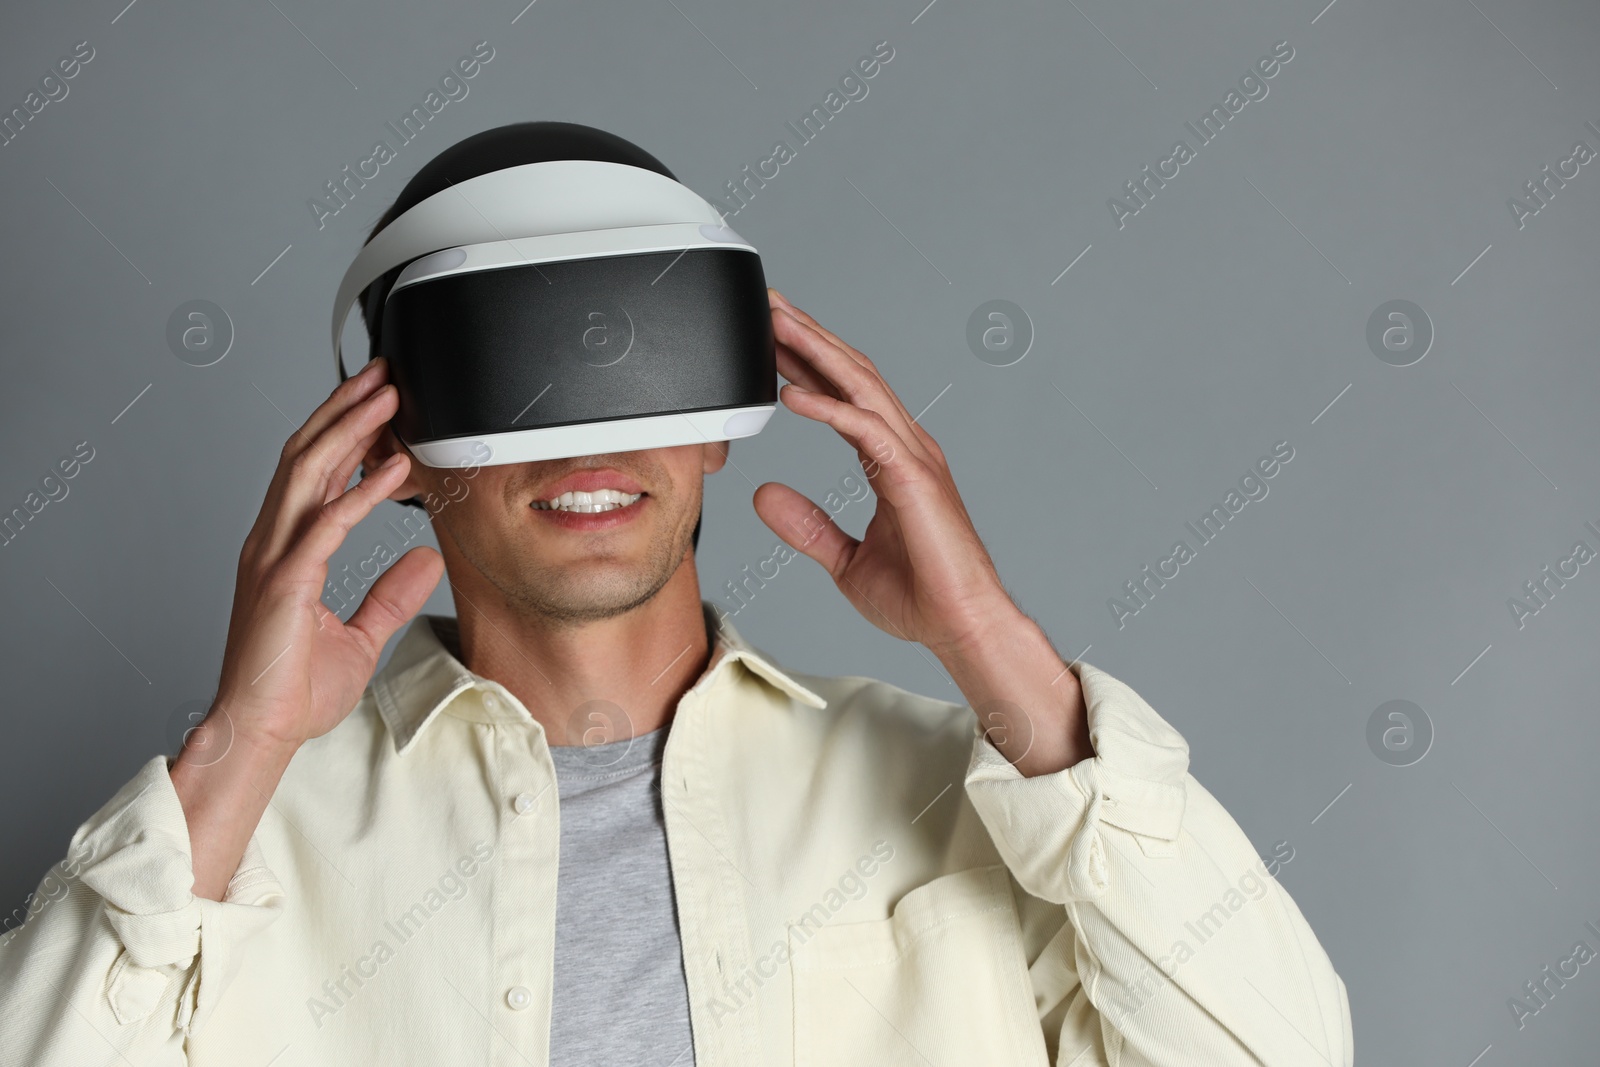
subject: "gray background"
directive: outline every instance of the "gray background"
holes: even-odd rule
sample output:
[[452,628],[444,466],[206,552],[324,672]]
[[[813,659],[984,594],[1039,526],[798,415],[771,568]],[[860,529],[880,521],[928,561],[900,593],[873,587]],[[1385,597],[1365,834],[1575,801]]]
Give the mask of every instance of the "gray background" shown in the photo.
[[[1600,565],[1589,564],[1520,629],[1506,602],[1600,523],[1594,306],[1600,161],[1586,166],[1520,231],[1505,201],[1581,140],[1600,150],[1600,11],[1593,4],[1465,0],[1178,4],[909,2],[802,6],[689,0],[620,4],[184,4],[116,1],[8,12],[0,42],[0,109],[10,109],[80,39],[97,54],[0,156],[4,291],[0,512],[18,506],[52,465],[86,439],[96,456],[1,554],[5,747],[0,756],[0,901],[19,906],[77,826],[166,741],[174,710],[213,692],[237,559],[283,440],[335,384],[325,332],[335,285],[369,227],[424,161],[461,137],[506,122],[548,118],[594,124],[641,144],[706,198],[785,139],[797,155],[729,224],[760,247],[770,282],[880,364],[939,442],[1010,588],[1059,645],[1130,683],[1190,741],[1193,772],[1232,812],[1264,855],[1286,840],[1295,856],[1279,873],[1348,983],[1362,1064],[1564,1064],[1594,1057],[1600,980],[1592,963],[1519,1032],[1505,1002],[1600,922],[1594,689]],[[796,559],[733,622],[797,670],[878,676],[915,691],[957,698],[935,661],[862,620],[811,561]],[[709,483],[699,562],[707,597],[777,543],[748,503],[755,484],[780,479],[818,499],[855,467],[852,451],[825,429],[783,411]],[[469,88],[320,231],[307,204],[481,39],[496,51]],[[1295,457],[1145,608],[1119,629],[1106,602],[1156,559],[1280,440]],[[1106,202],[1177,139],[1280,40],[1295,58],[1120,231]],[[168,350],[167,316],[191,298],[219,303],[237,331],[226,359],[198,369]],[[1016,302],[1036,333],[1027,357],[1006,368],[983,363],[966,344],[968,316],[991,298]],[[1421,362],[1391,367],[1367,347],[1367,318],[1392,298],[1417,302],[1437,334]],[[1420,763],[1389,766],[1365,740],[1373,709],[1398,698],[1421,706],[1436,735]],[[882,39],[896,54],[810,144],[788,130]],[[387,503],[334,561],[362,558],[400,506]],[[839,516],[858,535],[872,508],[859,501]]]

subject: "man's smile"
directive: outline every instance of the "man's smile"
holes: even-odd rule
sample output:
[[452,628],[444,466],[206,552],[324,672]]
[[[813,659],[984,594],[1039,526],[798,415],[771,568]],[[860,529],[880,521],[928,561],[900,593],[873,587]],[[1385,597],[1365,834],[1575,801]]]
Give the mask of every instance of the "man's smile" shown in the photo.
[[627,507],[643,498],[643,493],[625,493],[619,490],[607,488],[590,492],[580,491],[568,491],[550,500],[535,500],[532,505],[535,509],[582,513],[600,513]]
[[605,529],[630,521],[638,514],[649,495],[637,480],[613,468],[606,467],[577,470],[540,488],[529,507],[546,515],[551,522],[570,529],[589,530]]

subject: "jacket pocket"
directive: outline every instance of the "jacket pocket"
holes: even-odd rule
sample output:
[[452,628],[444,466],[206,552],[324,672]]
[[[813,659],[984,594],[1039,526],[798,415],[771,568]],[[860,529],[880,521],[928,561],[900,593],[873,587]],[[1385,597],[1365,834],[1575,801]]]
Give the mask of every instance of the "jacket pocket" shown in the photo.
[[795,1067],[1048,1067],[1007,869],[998,864],[941,876],[905,894],[886,920],[790,928],[790,963],[794,985]]

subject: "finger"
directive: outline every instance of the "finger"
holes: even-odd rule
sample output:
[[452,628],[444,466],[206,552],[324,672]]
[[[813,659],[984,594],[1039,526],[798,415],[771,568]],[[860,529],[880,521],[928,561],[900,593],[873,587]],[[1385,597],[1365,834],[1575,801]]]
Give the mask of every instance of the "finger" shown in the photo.
[[920,416],[913,417],[901,399],[888,384],[885,378],[872,360],[859,350],[845,342],[804,311],[791,305],[783,305],[784,309],[790,312],[803,323],[815,330],[844,351],[881,381],[886,392],[901,413],[907,426],[911,427],[915,438],[942,465],[945,461],[943,451],[919,420]]
[[376,427],[359,441],[355,445],[329,480],[323,500],[324,504],[334,499],[344,491],[350,487],[351,478],[356,469],[362,465],[368,452],[383,434],[387,423]]
[[288,551],[329,496],[329,486],[340,466],[354,456],[358,459],[364,453],[357,444],[391,419],[398,407],[398,395],[394,385],[385,385],[347,411],[321,434],[307,449],[281,463],[288,471],[280,496],[267,551],[274,556]]
[[381,356],[371,361],[356,375],[343,381],[285,442],[280,453],[280,460],[269,485],[258,520],[259,532],[264,535],[270,532],[270,521],[279,511],[289,479],[289,470],[294,458],[311,446],[317,437],[349,409],[367,399],[387,382],[387,361]]
[[389,381],[387,360],[381,356],[369,362],[357,375],[342,382],[312,413],[292,438],[294,455],[304,450],[341,417],[357,404],[369,397]]
[[790,547],[819,563],[836,580],[844,571],[860,542],[843,531],[825,511],[794,489],[781,483],[769,482],[758,487],[752,501],[758,516]]
[[911,453],[904,440],[899,437],[881,414],[822,394],[809,392],[791,384],[783,387],[780,394],[788,406],[798,414],[829,425],[856,448],[865,475],[881,497],[893,504],[899,497],[899,488],[910,484],[922,477],[926,470]]
[[845,390],[853,386],[857,391],[875,382],[887,389],[886,384],[868,359],[795,308],[778,306],[775,327],[783,334],[777,339],[832,384],[848,399]]
[[320,571],[354,526],[369,514],[405,477],[409,469],[409,458],[398,452],[376,470],[368,473],[361,481],[332,501],[320,507],[296,542],[283,554],[282,565],[287,573],[302,579]]
[[803,310],[788,304],[779,304],[780,309],[819,334],[880,382],[898,406],[909,423],[911,416],[900,400],[887,385],[887,381],[870,358],[835,334]]
[[795,353],[788,345],[779,342],[775,345],[777,370],[789,381],[809,391],[823,393],[837,398],[839,394],[835,387]]
[[789,314],[818,332],[832,343],[848,353],[855,360],[865,366],[876,370],[875,364],[864,354],[833,333],[806,312],[777,297],[768,300],[770,305]]
[[840,398],[858,407],[874,411],[883,417],[915,452],[929,457],[930,452],[919,439],[910,415],[893,391],[875,370],[858,361],[838,344],[785,310],[780,339],[816,372],[826,378],[836,389]]
[[376,659],[391,636],[419,611],[437,585],[444,571],[442,556],[430,546],[418,546],[405,553],[384,572],[367,592],[356,612],[345,625],[363,640],[372,659]]

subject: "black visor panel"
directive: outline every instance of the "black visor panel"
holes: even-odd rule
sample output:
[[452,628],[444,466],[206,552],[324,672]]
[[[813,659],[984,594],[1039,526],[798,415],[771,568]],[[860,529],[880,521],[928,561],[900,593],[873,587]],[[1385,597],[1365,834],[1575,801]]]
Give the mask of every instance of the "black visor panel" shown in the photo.
[[408,443],[663,414],[776,403],[775,346],[760,256],[747,250],[712,247],[543,263],[455,274],[406,286],[390,294],[383,313],[379,344],[401,397],[395,428]]

